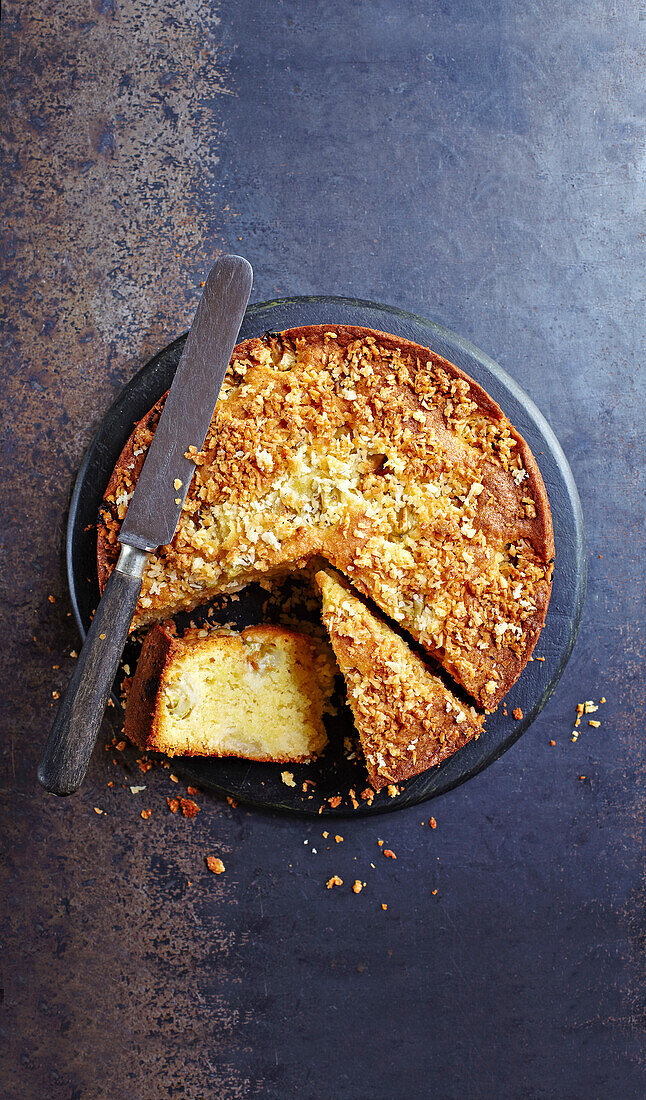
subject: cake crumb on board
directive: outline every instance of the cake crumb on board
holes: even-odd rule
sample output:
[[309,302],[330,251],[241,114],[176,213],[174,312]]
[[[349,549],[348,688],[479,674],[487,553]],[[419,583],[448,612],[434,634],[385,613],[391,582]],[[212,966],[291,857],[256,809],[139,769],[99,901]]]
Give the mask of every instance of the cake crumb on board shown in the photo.
[[191,799],[180,798],[179,803],[183,816],[189,819],[193,819],[200,811],[200,807]]

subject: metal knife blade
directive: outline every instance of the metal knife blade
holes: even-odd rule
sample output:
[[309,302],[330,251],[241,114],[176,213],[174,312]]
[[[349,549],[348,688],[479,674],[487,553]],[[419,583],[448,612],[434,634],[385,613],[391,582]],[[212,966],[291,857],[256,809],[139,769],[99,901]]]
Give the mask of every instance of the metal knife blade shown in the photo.
[[251,291],[253,276],[251,265],[241,256],[227,255],[216,261],[209,274],[169,393],[120,531],[119,542],[148,552],[171,542],[195,468],[194,462],[184,456],[191,446],[201,449],[210,424]]

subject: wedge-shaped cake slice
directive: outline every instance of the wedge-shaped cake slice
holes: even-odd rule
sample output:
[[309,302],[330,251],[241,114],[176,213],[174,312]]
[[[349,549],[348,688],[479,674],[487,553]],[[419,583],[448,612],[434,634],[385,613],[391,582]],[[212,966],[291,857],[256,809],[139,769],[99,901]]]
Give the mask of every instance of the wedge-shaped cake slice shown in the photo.
[[361,742],[371,785],[377,790],[420,773],[444,760],[481,732],[484,719],[474,708],[463,704],[388,625],[377,617],[330,571],[318,571],[316,580],[323,597],[322,616],[340,667],[346,681],[349,701]]
[[244,629],[240,634],[220,630],[190,629],[181,638],[174,636],[170,623],[153,627],[146,636],[126,705],[125,734],[142,749],[161,751],[168,755],[235,756],[261,761],[296,762],[307,760],[321,752],[328,740],[322,718],[332,692],[335,672],[332,659],[312,638],[275,626],[261,626]]

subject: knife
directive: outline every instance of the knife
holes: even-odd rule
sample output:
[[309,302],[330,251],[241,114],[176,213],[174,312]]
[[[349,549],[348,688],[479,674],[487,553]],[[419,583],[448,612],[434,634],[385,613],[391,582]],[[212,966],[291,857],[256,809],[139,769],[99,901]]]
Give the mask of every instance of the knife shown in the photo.
[[150,552],[172,541],[195,467],[194,462],[185,456],[191,446],[202,449],[251,292],[253,273],[250,264],[240,256],[226,255],[215,262],[209,274],[166,401],[119,534],[121,549],[117,563],[107,582],[49,736],[38,771],[39,781],[48,792],[65,796],[77,790],[85,776],[141,590],[143,572]]

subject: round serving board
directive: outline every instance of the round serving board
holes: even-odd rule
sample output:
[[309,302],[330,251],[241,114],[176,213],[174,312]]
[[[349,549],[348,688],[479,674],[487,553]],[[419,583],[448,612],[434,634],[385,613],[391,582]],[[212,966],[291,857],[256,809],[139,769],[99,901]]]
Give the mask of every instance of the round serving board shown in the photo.
[[[431,322],[392,307],[340,297],[286,298],[248,308],[239,339],[309,324],[346,324],[364,326],[398,335],[428,347],[457,365],[489,392],[530,445],[540,467],[548,493],[553,517],[556,555],[552,595],[546,622],[534,654],[546,660],[530,662],[505,699],[506,716],[501,708],[486,719],[486,731],[439,766],[400,785],[400,792],[394,799],[382,792],[370,803],[360,797],[368,782],[360,758],[349,759],[342,742],[354,732],[350,713],[341,696],[338,714],[329,720],[330,746],[319,760],[309,764],[281,766],[233,759],[180,758],[172,766],[196,784],[253,804],[286,811],[313,814],[365,814],[387,811],[422,802],[467,780],[496,760],[532,723],[555,688],[570,655],[579,626],[586,583],[585,542],[580,501],[569,465],[555,436],[533,401],[495,362],[464,339]],[[99,598],[96,569],[96,517],[110,474],[134,425],[170,386],[186,337],[181,337],[154,357],[126,385],[104,417],[79,471],[71,502],[67,534],[67,567],[74,614],[84,637]],[[234,622],[241,628],[272,616],[265,591],[253,584],[215,614],[215,620]],[[286,770],[293,774],[294,786],[285,785],[280,775]],[[132,666],[137,654],[132,642],[125,658]],[[511,712],[520,706],[524,717],[517,722]]]

